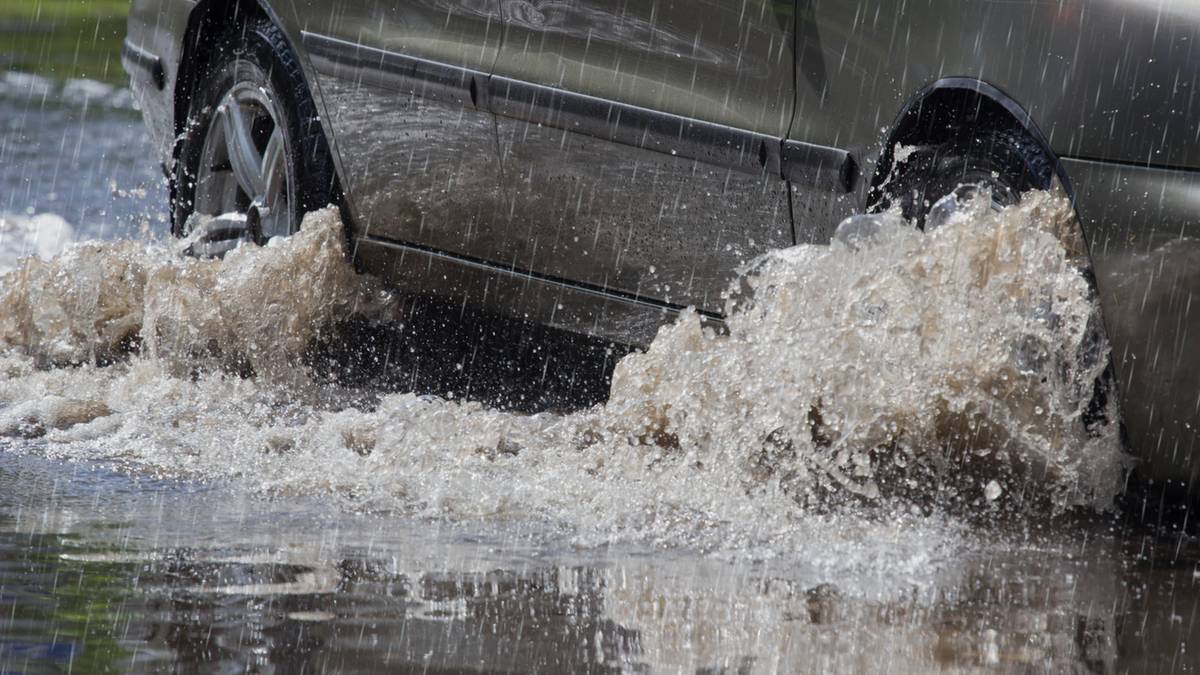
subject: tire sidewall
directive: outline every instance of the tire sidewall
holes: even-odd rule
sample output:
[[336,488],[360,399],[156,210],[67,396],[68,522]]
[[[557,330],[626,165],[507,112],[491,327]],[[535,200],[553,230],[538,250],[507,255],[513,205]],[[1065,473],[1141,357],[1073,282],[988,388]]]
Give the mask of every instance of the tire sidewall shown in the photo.
[[923,228],[926,213],[933,203],[964,185],[977,185],[991,189],[996,204],[1002,206],[1015,204],[1026,191],[1050,189],[1054,175],[1053,162],[1036,141],[1022,130],[1000,127],[955,134],[938,143],[922,145],[900,165],[893,164],[883,200],[877,209],[897,204],[906,218]]

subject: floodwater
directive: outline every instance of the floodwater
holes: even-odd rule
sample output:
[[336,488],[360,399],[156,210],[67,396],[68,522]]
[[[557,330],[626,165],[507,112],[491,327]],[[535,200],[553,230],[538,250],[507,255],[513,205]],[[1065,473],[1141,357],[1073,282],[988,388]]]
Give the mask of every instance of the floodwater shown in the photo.
[[928,235],[883,220],[856,240],[774,254],[748,270],[728,335],[707,332],[688,314],[642,354],[391,294],[349,271],[333,211],[309,219],[302,234],[264,249],[243,248],[221,261],[185,261],[165,235],[165,196],[138,119],[121,90],[8,75],[0,104],[0,266],[0,393],[0,672],[133,670],[491,672],[1189,672],[1200,666],[1195,644],[1200,549],[1184,514],[1141,492],[1120,498],[1125,465],[1114,428],[1077,425],[1097,366],[1091,296],[1054,233],[1065,212],[1061,198],[1040,194],[999,215],[967,205]]
[[1194,545],[1190,539],[1131,535],[1104,523],[1062,524],[1016,533],[986,529],[898,575],[888,562],[887,547],[914,534],[896,531],[891,538],[853,541],[881,533],[847,526],[830,543],[850,559],[814,567],[793,562],[731,561],[686,551],[631,545],[579,548],[523,526],[501,529],[347,512],[316,498],[265,498],[234,482],[173,481],[104,466],[44,459],[36,449],[7,447],[0,454],[0,584],[4,606],[0,662],[13,671],[202,669],[215,671],[584,672],[1094,672],[1185,672],[1191,669],[1197,587]]

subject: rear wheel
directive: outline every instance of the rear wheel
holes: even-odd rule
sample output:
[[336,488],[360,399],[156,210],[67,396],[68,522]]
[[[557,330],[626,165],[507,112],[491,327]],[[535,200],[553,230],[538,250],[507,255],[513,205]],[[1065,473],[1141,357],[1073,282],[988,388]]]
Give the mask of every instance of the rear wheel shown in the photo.
[[178,236],[188,236],[193,228],[215,222],[205,236],[220,253],[243,240],[260,243],[296,232],[304,215],[336,201],[335,170],[314,103],[297,60],[279,29],[267,19],[253,19],[216,41],[213,56],[197,67],[174,175],[173,232]]
[[[968,192],[982,190],[990,194],[993,210],[1015,205],[1027,191],[1052,189],[1056,183],[1056,161],[1043,145],[1028,131],[1018,126],[968,117],[968,122],[957,124],[938,118],[941,131],[933,140],[905,145],[901,142],[886,152],[881,165],[887,171],[874,181],[869,198],[869,211],[877,212],[898,207],[906,220],[923,229],[937,225],[943,204],[954,208],[955,199]],[[1102,323],[1098,314],[1092,317],[1089,334],[1078,357],[1083,371],[1087,372],[1103,358],[1105,362],[1101,375],[1090,386],[1091,393],[1081,420],[1090,431],[1107,425],[1113,415],[1109,398],[1114,388],[1114,377],[1109,355],[1097,347],[1104,341]],[[1094,279],[1081,234],[1076,232],[1062,242],[1094,289]]]
[[991,128],[965,127],[950,132],[941,140],[890,150],[891,162],[889,175],[877,184],[873,194],[874,210],[883,210],[897,205],[906,219],[923,228],[931,208],[942,198],[966,188],[983,188],[991,193],[993,207],[1000,208],[1017,203],[1021,194],[1030,190],[1051,188],[1054,178],[1053,159],[1025,129],[1003,126]]

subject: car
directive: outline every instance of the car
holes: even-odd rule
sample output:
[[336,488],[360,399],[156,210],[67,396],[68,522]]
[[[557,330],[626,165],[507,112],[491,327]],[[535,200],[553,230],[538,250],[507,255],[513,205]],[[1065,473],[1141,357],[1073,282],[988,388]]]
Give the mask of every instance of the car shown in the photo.
[[[453,297],[553,326],[631,344],[645,344],[685,306],[719,323],[725,291],[740,264],[770,249],[828,241],[842,216],[897,205],[918,224],[934,198],[962,184],[984,183],[1002,203],[1029,189],[1062,188],[1074,199],[1112,351],[1110,393],[1119,393],[1126,437],[1147,479],[1192,487],[1200,470],[1200,283],[1200,5],[1192,0],[1075,0],[1037,1],[929,0],[923,3],[709,0],[628,3],[611,0],[133,0],[122,58],[171,187],[174,233],[183,235],[193,214],[212,216],[199,240],[216,252],[245,238],[261,241],[295,231],[304,213],[334,202],[343,207],[357,265],[403,288]],[[897,147],[912,148],[917,157],[896,162]]]

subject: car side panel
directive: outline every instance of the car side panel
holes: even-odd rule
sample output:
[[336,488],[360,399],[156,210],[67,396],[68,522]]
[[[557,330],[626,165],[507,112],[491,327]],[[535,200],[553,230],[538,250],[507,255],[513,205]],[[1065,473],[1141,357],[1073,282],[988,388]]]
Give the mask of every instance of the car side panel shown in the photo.
[[[778,142],[790,121],[792,101],[791,62],[792,2],[771,2],[749,5],[736,1],[625,3],[614,0],[505,0],[506,33],[489,94],[498,122],[507,203],[500,226],[509,238],[497,238],[496,255],[522,269],[599,288],[716,312],[724,306],[721,297],[737,266],[766,250],[793,244],[786,188],[778,173]],[[691,142],[711,130],[721,137],[706,152]]]
[[497,74],[687,117],[778,136],[785,132],[791,120],[793,91],[790,79],[792,46],[793,0],[768,0],[752,3],[723,0],[704,0],[630,3],[617,0],[503,0],[506,24],[503,53],[497,65]]
[[[499,209],[499,169],[494,121],[490,113],[470,98],[472,74],[483,75],[490,69],[499,45],[501,25],[497,0],[346,0],[333,3],[322,0],[286,0],[287,10],[294,14],[307,57],[312,62],[340,159],[342,179],[357,229],[355,234],[465,253],[475,251],[479,231]],[[427,63],[435,72],[420,69]]]
[[1200,4],[1192,0],[1084,0],[993,2],[986,0],[935,0],[927,2],[800,0],[800,19],[811,13],[813,29],[798,52],[796,115],[790,137],[850,149],[872,168],[886,129],[913,93],[943,77],[970,76],[997,86],[1026,108],[1060,156],[1182,167],[1200,168],[1200,127],[1194,113],[1200,102]]
[[1131,445],[1139,454],[1144,475],[1160,480],[1173,479],[1195,484],[1200,475],[1200,209],[1200,173],[1134,167],[1090,161],[1063,160],[1076,188],[1077,208],[1091,244],[1092,259],[1117,373],[1126,427]]

